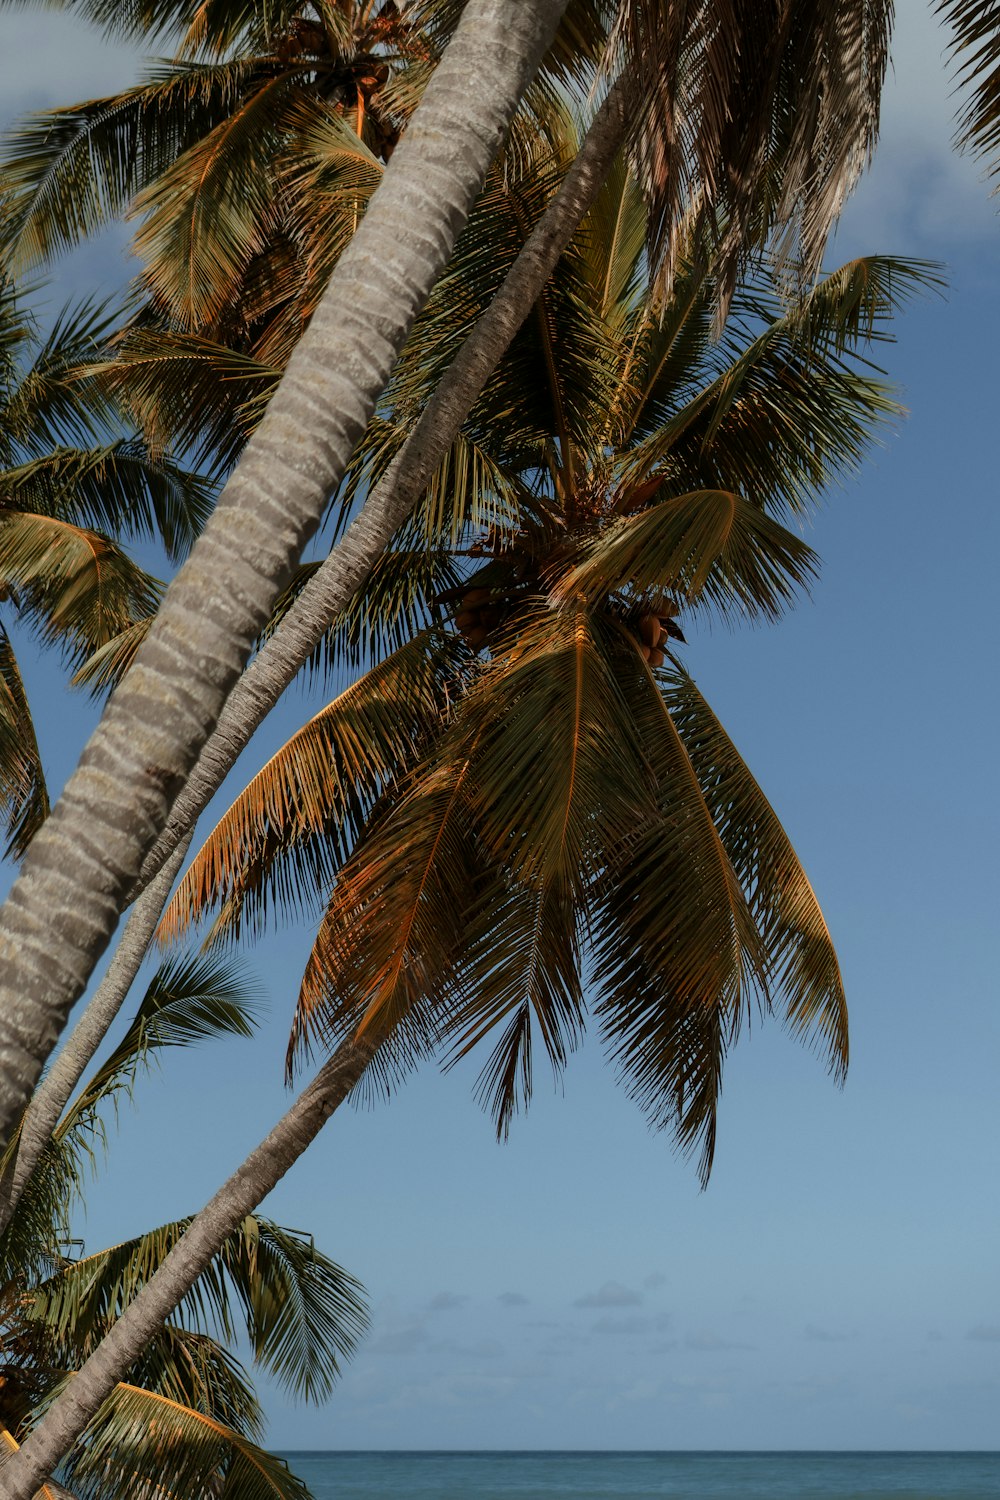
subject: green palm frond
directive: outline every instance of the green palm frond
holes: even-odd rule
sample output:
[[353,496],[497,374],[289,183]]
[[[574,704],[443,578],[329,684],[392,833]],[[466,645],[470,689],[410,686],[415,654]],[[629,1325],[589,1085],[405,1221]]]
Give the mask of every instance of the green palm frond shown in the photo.
[[794,601],[797,591],[807,588],[817,571],[817,558],[809,545],[736,493],[709,489],[664,500],[636,516],[620,519],[593,544],[584,560],[570,573],[564,585],[567,594],[578,589],[593,600],[626,587],[638,592],[673,593],[689,607],[705,604],[727,617],[776,618]]
[[[635,415],[633,444],[619,465],[620,482],[625,488],[666,467],[675,487],[736,489],[779,516],[808,513],[824,487],[854,474],[880,431],[903,410],[865,357],[871,342],[889,338],[888,320],[916,295],[941,285],[932,264],[874,256],[852,262],[824,278],[803,300],[786,306],[765,281],[736,296],[729,330],[709,361],[717,373],[704,382],[704,350],[692,350],[702,359],[701,388],[692,390],[690,378],[678,389],[676,360],[644,388],[641,410]],[[691,310],[704,322],[704,292]]]
[[0,817],[4,822],[7,844],[4,855],[20,858],[34,834],[48,815],[49,799],[39,747],[18,663],[7,632],[0,624]]
[[53,448],[46,454],[0,473],[0,486],[5,502],[1,517],[7,509],[28,511],[83,527],[134,538],[162,539],[169,558],[183,557],[203,527],[212,507],[213,488],[208,481],[182,468],[166,456],[153,460],[144,445],[134,440],[121,440],[95,449]]
[[96,696],[101,696],[119,683],[131,666],[140,647],[148,635],[154,616],[148,616],[125,628],[90,655],[76,671],[72,679],[73,686],[85,686]]
[[[350,1356],[367,1327],[368,1316],[362,1287],[350,1275],[318,1251],[311,1237],[250,1215],[228,1237],[177,1309],[181,1326],[208,1327],[229,1343],[241,1326],[250,1342],[253,1358],[285,1388],[306,1400],[325,1400],[339,1376],[342,1360]],[[30,1318],[59,1343],[68,1342],[84,1352],[99,1339],[154,1274],[192,1221],[183,1219],[65,1265],[31,1292]]]
[[65,306],[57,316],[45,340],[35,347],[29,366],[11,373],[2,407],[5,436],[20,445],[25,458],[38,458],[54,448],[89,448],[117,423],[117,413],[101,392],[77,377],[80,368],[107,354],[109,342],[124,312],[116,301],[89,299]]
[[272,908],[282,912],[315,905],[318,892],[330,887],[335,870],[357,839],[377,798],[409,769],[420,746],[426,743],[445,706],[448,680],[454,676],[455,638],[432,640],[426,631],[368,672],[325,707],[279,750],[236,800],[206,840],[186,872],[161,922],[160,940],[175,939],[212,910],[220,911],[211,937],[238,938],[245,926],[259,932]]
[[286,1462],[263,1449],[216,1418],[138,1386],[118,1384],[59,1471],[79,1500],[104,1500],[110,1493],[128,1500],[151,1495],[174,1496],[212,1495],[220,1500],[311,1500],[306,1486],[290,1472]]
[[780,1004],[790,1031],[804,1040],[813,1039],[827,1058],[831,1071],[841,1080],[846,1073],[848,1058],[847,1008],[842,979],[832,940],[812,887],[774,811],[692,679],[674,659],[658,678],[667,709],[683,740],[724,845],[748,899],[750,909],[768,955],[768,986],[776,1009]]
[[0,512],[0,577],[6,587],[16,589],[20,610],[35,621],[44,639],[61,642],[71,657],[81,660],[140,618],[156,613],[162,587],[106,536],[53,517],[9,510]]
[[268,158],[288,133],[284,116],[294,91],[294,72],[267,79],[218,124],[156,175],[136,196],[133,212],[143,217],[134,244],[145,265],[142,278],[155,300],[181,328],[193,331],[212,320],[231,298],[234,288],[254,254],[262,250],[277,219],[274,182]]
[[6,202],[2,237],[6,263],[19,272],[66,250],[127,211],[137,190],[166,171],[175,159],[225,119],[253,71],[253,65],[241,58],[219,63],[160,66],[144,82],[122,93],[29,117],[11,132],[5,160]]
[[[148,1340],[137,1362],[127,1371],[130,1382],[157,1395],[210,1416],[244,1437],[258,1443],[263,1439],[266,1423],[260,1403],[246,1370],[230,1352],[207,1334],[166,1323]],[[70,1363],[81,1356],[71,1336],[66,1352]]]
[[[0,1239],[0,1281],[29,1267],[46,1267],[59,1240],[68,1237],[69,1212],[82,1195],[87,1179],[107,1144],[106,1112],[132,1096],[139,1074],[153,1065],[165,1048],[190,1045],[219,1036],[249,1036],[255,1024],[258,1000],[255,988],[235,964],[212,957],[179,957],[162,964],[151,979],[136,1013],[120,1042],[70,1104],[25,1188],[14,1217]],[[0,1160],[0,1171],[8,1171],[17,1153],[21,1125],[17,1125]]]
[[280,377],[281,370],[211,339],[188,334],[157,324],[148,312],[133,320],[117,345],[115,358],[90,367],[91,379],[107,387],[141,432],[154,455],[171,445],[192,455],[195,466],[211,465],[220,473],[231,467],[257,424]]

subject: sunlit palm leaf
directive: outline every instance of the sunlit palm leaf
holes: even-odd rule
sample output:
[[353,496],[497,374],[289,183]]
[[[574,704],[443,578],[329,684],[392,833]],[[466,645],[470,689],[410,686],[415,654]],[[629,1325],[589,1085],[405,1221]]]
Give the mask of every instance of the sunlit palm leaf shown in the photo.
[[78,668],[72,679],[74,686],[87,686],[96,697],[117,685],[131,666],[140,647],[147,636],[154,619],[150,616],[131,625],[100,647]]
[[134,244],[146,263],[142,279],[179,327],[194,331],[211,320],[230,298],[236,282],[253,255],[262,249],[276,218],[275,190],[268,158],[288,132],[283,116],[294,90],[293,72],[266,80],[236,106],[230,115],[165,168],[136,197],[134,212],[144,216]]
[[[0,1423],[0,1475],[2,1475],[3,1463],[9,1455],[18,1451],[20,1445],[6,1426]],[[61,1485],[54,1481],[50,1480],[39,1489],[38,1494],[39,1500],[76,1500]]]
[[426,743],[444,707],[451,666],[446,639],[435,645],[424,633],[365,674],[317,714],[271,758],[212,831],[188,869],[159,927],[161,939],[175,939],[211,911],[222,909],[212,935],[238,938],[245,924],[259,932],[272,908],[282,912],[316,903],[329,888],[336,869],[355,842],[377,797],[409,769],[420,746]]
[[22,270],[69,248],[127,210],[136,191],[168,168],[177,157],[225,119],[253,71],[253,65],[240,58],[223,63],[179,65],[152,70],[147,81],[121,93],[31,117],[13,130],[4,168],[8,197],[3,234],[5,253],[15,270]]
[[45,639],[62,642],[72,655],[82,659],[135,621],[156,612],[161,587],[113,542],[100,534],[48,516],[0,511],[0,580],[17,590],[20,608],[35,619]]
[[352,1031],[363,1031],[380,1043],[383,1049],[370,1072],[384,1083],[436,1044],[438,1016],[448,997],[448,982],[462,948],[464,917],[482,879],[482,863],[475,844],[466,804],[474,737],[464,752],[436,758],[421,772],[357,848],[340,873],[308,961],[294,1017],[287,1059],[289,1072],[318,1037],[327,1046]]
[[285,1461],[269,1453],[213,1417],[136,1386],[119,1383],[99,1411],[80,1443],[70,1452],[61,1472],[80,1500],[103,1500],[112,1493],[128,1500],[155,1495],[169,1497],[212,1496],[218,1500],[310,1500],[306,1486],[291,1473]]
[[175,559],[186,552],[202,528],[211,510],[212,486],[203,479],[182,469],[169,458],[151,459],[143,444],[123,440],[94,449],[56,449],[0,474],[0,485],[7,507],[59,519],[80,526],[136,538],[161,538],[169,556]]

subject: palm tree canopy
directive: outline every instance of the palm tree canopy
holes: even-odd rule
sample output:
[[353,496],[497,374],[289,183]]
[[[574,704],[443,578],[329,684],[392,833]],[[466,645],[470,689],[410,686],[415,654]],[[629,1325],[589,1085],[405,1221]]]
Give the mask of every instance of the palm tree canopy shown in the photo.
[[[751,1008],[774,1008],[841,1073],[847,1061],[846,1008],[836,957],[815,896],[771,807],[675,653],[679,615],[774,619],[812,579],[817,560],[797,529],[830,482],[852,473],[877,432],[900,410],[869,356],[895,310],[937,278],[929,265],[876,258],[851,263],[796,300],[765,270],[735,292],[724,338],[712,340],[717,281],[700,257],[678,264],[669,301],[644,279],[646,234],[644,199],[623,160],[472,414],[462,440],[481,454],[488,495],[437,486],[412,523],[462,568],[461,582],[437,595],[438,619],[344,691],[266,765],[207,840],[166,913],[164,936],[214,910],[220,940],[333,886],[300,995],[289,1055],[370,1027],[383,1043],[374,1074],[387,1078],[448,1035],[456,1058],[498,1036],[479,1081],[502,1132],[530,1090],[533,1046],[559,1068],[593,1012],[627,1089],[710,1168],[723,1059]],[[538,147],[492,179],[447,277],[418,325],[356,462],[349,486],[375,483],[446,359],[451,328],[473,316],[518,249],[571,152]]]

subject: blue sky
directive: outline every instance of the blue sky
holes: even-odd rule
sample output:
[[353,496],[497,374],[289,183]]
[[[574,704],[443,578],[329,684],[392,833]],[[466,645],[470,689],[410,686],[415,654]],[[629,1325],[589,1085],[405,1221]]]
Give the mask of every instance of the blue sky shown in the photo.
[[[773,1026],[755,1027],[728,1066],[716,1169],[707,1192],[616,1088],[596,1046],[583,1047],[556,1091],[540,1076],[534,1106],[501,1148],[471,1097],[472,1072],[423,1070],[390,1102],[370,1111],[343,1111],[268,1201],[270,1214],[303,1229],[366,1282],[375,1312],[372,1335],[327,1408],[298,1408],[270,1392],[271,1442],[278,1447],[1000,1447],[1000,1215],[995,1187],[1000,1138],[997,931],[997,612],[996,351],[1000,227],[975,163],[955,159],[940,38],[924,4],[903,0],[880,158],[846,214],[828,262],[875,250],[946,260],[950,290],[906,313],[883,359],[911,413],[855,484],[832,494],[810,537],[825,562],[814,596],[776,628],[738,632],[690,630],[687,662],[778,809],[814,881],[839,948],[851,1004],[852,1064],[845,1090],[834,1089],[821,1065]],[[271,1000],[260,1038],[171,1059],[128,1112],[83,1229],[93,1246],[198,1207],[283,1109],[281,1066],[287,1020],[308,941],[306,929],[285,931],[250,955]],[[0,116],[97,93],[127,80],[132,64],[61,15],[0,14],[0,48],[19,63],[0,98]],[[58,696],[58,672],[41,667],[36,688],[51,715],[49,767],[58,782],[90,717]],[[74,259],[52,296],[115,279],[121,264],[114,241]],[[302,719],[308,700],[296,694],[254,747],[255,764]]]

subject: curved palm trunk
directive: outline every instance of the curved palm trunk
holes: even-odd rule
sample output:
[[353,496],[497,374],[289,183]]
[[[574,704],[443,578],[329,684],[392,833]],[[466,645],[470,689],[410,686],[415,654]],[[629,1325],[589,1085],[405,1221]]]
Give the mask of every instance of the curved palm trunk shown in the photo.
[[376,1050],[377,1042],[366,1035],[362,1041],[345,1040],[274,1128],[199,1213],[157,1271],[52,1406],[39,1425],[2,1469],[3,1500],[29,1500],[90,1422],[105,1399],[141,1353],[151,1334],[161,1325],[209,1263],[233,1229],[266,1196],[313,1139],[362,1076]]
[[625,84],[619,81],[598,111],[571,169],[488,308],[454,360],[400,452],[350,528],[299,597],[277,633],[259,653],[231,693],[217,725],[153,849],[148,853],[132,894],[143,893],[122,937],[122,949],[28,1108],[12,1177],[0,1189],[0,1231],[5,1227],[63,1109],[126,996],[153,933],[196,822],[252,736],[311,654],[326,630],[364,580],[429,481],[496,366],[528,314],[604,180],[626,133]]
[[283,584],[341,477],[412,323],[444,267],[510,119],[552,36],[567,0],[471,0],[353,242],[345,252],[254,438],[227,485],[206,531],[168,592],[147,643],[110,704],[54,812],[34,841],[0,916],[0,1139],[25,1105],[44,1062],[112,932],[142,863],[210,732]]
[[323,635],[358,590],[426,487],[496,367],[535,304],[558,261],[604,181],[626,134],[626,83],[620,80],[611,90],[591,124],[573,164],[495,296],[448,369],[403,446],[345,534],[299,596],[274,637],[265,645],[236,685],[160,837],[144,861],[136,889],[152,879],[177,842],[193,826],[255,732],[317,647]]
[[5,1177],[0,1183],[0,1234],[8,1226],[22,1194],[81,1077],[121,1009],[146,954],[174,880],[181,867],[193,834],[193,826],[178,842],[151,883],[146,888],[131,913],[108,971],[26,1109],[16,1153]]

